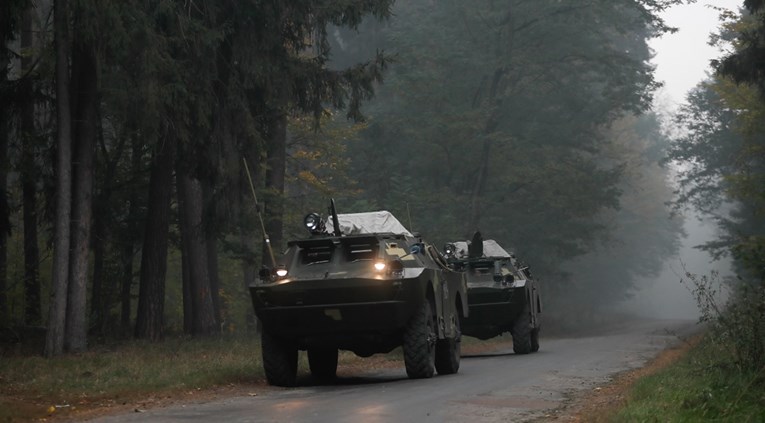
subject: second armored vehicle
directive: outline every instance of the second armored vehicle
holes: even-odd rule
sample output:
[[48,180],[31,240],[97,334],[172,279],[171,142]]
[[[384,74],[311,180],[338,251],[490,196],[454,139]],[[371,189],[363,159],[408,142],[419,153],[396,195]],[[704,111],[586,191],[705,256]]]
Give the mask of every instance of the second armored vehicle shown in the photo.
[[337,215],[332,204],[331,211],[332,219],[326,222],[315,212],[306,216],[304,223],[311,233],[310,237],[289,242],[287,250],[275,268],[262,269],[259,280],[249,287],[255,311],[262,324],[262,348],[264,371],[270,384],[284,386],[295,386],[299,350],[306,350],[311,374],[315,379],[324,380],[335,378],[338,361],[338,350],[349,350],[362,357],[389,352],[402,345],[406,372],[410,378],[429,378],[436,370],[440,374],[457,373],[460,360],[461,322],[468,314],[465,274],[451,270],[434,247],[408,231],[393,215],[386,211]]
[[468,285],[468,301],[471,315],[462,321],[462,334],[482,339],[487,339],[498,336],[509,331],[513,339],[514,353],[525,354],[538,351],[539,345],[541,302],[537,283],[532,277],[528,266],[521,265],[514,256],[506,251],[494,240],[483,240],[478,231],[471,242],[454,242],[445,246],[445,253],[451,268],[465,273]]

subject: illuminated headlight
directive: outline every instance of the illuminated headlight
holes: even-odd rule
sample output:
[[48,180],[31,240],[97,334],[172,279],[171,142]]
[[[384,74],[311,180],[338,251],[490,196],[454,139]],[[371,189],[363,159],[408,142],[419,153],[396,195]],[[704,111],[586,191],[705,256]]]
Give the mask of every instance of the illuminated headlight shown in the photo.
[[321,217],[318,213],[311,213],[306,215],[304,219],[304,225],[310,232],[314,233],[323,232],[323,221]]
[[374,265],[375,270],[376,270],[379,272],[384,271],[386,267],[386,263],[384,262],[375,262]]
[[285,277],[288,273],[288,270],[283,268],[280,268],[275,271],[275,272],[277,276],[281,278]]

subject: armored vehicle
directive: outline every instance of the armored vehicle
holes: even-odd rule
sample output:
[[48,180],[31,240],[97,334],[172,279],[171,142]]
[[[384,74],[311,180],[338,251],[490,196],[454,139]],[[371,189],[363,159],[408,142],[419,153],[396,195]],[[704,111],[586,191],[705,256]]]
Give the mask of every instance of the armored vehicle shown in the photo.
[[464,272],[467,278],[470,315],[462,321],[462,334],[485,340],[509,331],[513,339],[514,353],[523,354],[539,351],[539,341],[541,303],[537,283],[532,276],[528,266],[520,264],[514,255],[507,252],[495,240],[483,240],[478,231],[471,242],[456,242],[445,245],[445,254],[447,261],[454,270]]
[[331,209],[332,220],[326,222],[319,214],[311,213],[303,220],[311,236],[288,242],[288,248],[275,267],[261,270],[260,279],[249,287],[256,315],[262,323],[262,349],[264,370],[269,384],[281,386],[295,386],[299,350],[306,350],[312,377],[323,382],[336,377],[339,350],[349,350],[362,357],[389,352],[402,345],[406,372],[410,378],[430,378],[436,370],[439,374],[457,373],[460,360],[461,322],[468,314],[465,273],[452,271],[435,248],[410,232],[388,211],[337,215],[333,201]]

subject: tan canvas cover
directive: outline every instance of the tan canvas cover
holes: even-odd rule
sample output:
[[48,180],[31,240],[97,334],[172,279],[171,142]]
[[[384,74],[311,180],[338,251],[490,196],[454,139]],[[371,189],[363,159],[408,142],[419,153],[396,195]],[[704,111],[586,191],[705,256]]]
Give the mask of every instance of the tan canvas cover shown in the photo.
[[[338,214],[338,220],[341,231],[344,235],[387,233],[399,234],[409,236],[413,236],[390,212],[384,210],[373,212]],[[334,226],[331,217],[328,217],[326,225],[327,232],[331,234],[334,232]]]
[[[483,257],[502,257],[507,258],[511,257],[509,253],[502,248],[495,240],[483,240]],[[468,242],[464,241],[453,242],[456,250],[455,257],[460,259],[469,257],[468,250]]]

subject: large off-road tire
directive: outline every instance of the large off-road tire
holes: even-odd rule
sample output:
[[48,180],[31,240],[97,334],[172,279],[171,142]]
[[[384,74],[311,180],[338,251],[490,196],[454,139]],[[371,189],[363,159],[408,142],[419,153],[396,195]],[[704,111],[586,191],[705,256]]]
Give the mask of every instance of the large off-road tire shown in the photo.
[[458,372],[460,363],[461,353],[461,319],[459,313],[455,317],[455,337],[437,341],[436,347],[435,366],[437,372],[441,375],[454,374]]
[[404,332],[403,339],[403,346],[404,358],[407,375],[411,378],[431,378],[434,374],[435,358],[437,334],[437,329],[436,324],[429,301],[425,300],[420,308],[410,320]]
[[289,342],[273,336],[264,330],[261,335],[261,341],[263,365],[266,377],[269,384],[277,386],[290,387],[295,386],[296,382],[298,358],[298,351],[296,346]]
[[335,348],[318,348],[316,349],[308,349],[308,360],[311,373],[314,379],[321,382],[325,382],[330,381],[336,378],[336,374],[338,362],[338,350]]
[[531,336],[531,352],[538,352],[539,348],[539,337],[540,327],[539,327],[532,329]]
[[515,321],[511,330],[513,345],[513,349],[516,354],[527,354],[532,352],[532,338],[531,315],[527,306]]

